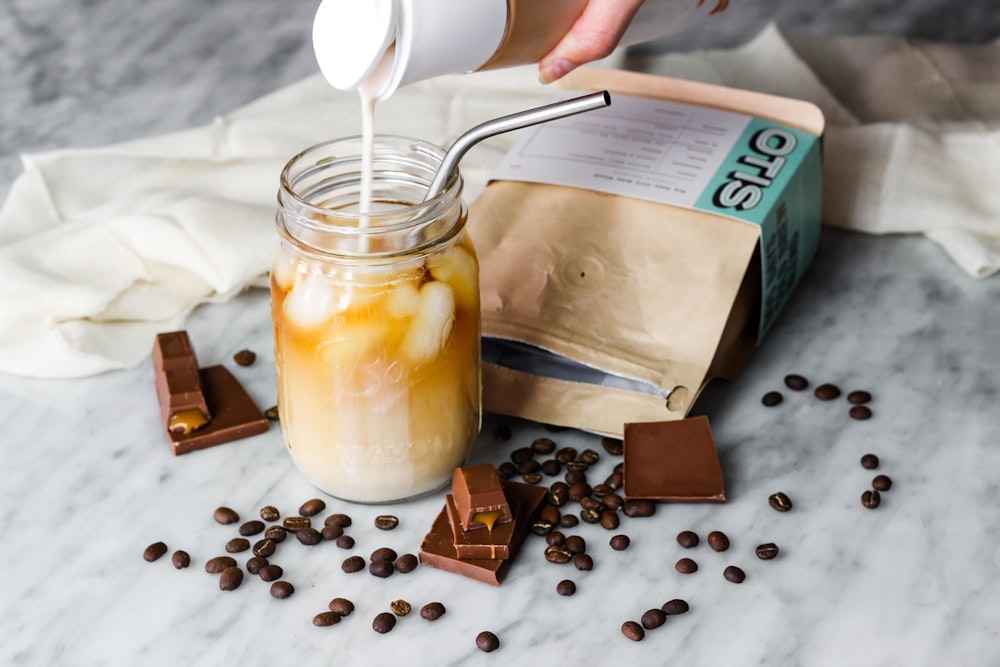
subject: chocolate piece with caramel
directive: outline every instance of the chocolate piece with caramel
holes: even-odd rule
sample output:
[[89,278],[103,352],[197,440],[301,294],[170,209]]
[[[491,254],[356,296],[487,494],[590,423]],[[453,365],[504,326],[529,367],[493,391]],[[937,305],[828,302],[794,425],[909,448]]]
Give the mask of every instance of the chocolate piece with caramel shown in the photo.
[[452,491],[455,506],[462,528],[466,531],[481,529],[492,531],[494,527],[512,521],[514,517],[495,469],[490,463],[457,468],[453,474]]
[[453,540],[457,557],[463,559],[494,559],[503,560],[510,557],[510,544],[517,526],[516,520],[493,526],[486,530],[477,530],[467,531],[462,528],[453,494],[446,494],[446,508],[448,519],[452,529]]
[[169,433],[188,434],[207,424],[212,419],[202,388],[197,362],[186,331],[158,334],[153,351],[153,363],[156,376],[156,388],[160,403],[162,419]]

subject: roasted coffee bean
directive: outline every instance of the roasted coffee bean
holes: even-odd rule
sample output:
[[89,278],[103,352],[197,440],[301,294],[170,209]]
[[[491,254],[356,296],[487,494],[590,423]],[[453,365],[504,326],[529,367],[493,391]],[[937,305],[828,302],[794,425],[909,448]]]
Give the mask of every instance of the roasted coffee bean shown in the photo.
[[610,545],[614,550],[619,551],[627,549],[630,545],[630,538],[626,535],[620,534],[612,537],[610,541]]
[[342,562],[341,569],[346,573],[352,573],[357,572],[365,568],[366,564],[364,559],[360,556],[355,555],[347,558]]
[[550,455],[556,450],[556,443],[550,439],[545,437],[541,437],[534,440],[531,444],[530,448],[535,454],[542,455]]
[[851,418],[857,420],[869,420],[873,415],[872,410],[864,405],[854,405],[849,409],[848,413]]
[[270,563],[259,570],[258,575],[264,582],[272,582],[281,579],[284,573],[283,568],[276,564]]
[[393,560],[381,560],[372,562],[368,567],[370,574],[379,578],[386,578],[392,575],[395,571]]
[[246,551],[250,548],[250,542],[245,538],[240,537],[229,540],[225,546],[226,553],[240,553]]
[[874,454],[869,453],[861,456],[861,464],[863,468],[868,469],[874,469],[878,468],[879,464],[879,458]]
[[590,468],[590,464],[580,460],[572,460],[574,461],[569,461],[564,464],[568,472],[576,472],[585,473]]
[[397,572],[404,574],[409,573],[416,569],[419,563],[418,557],[413,554],[407,553],[400,556],[395,560],[394,565]]
[[171,560],[173,565],[176,569],[184,569],[189,567],[191,560],[190,556],[186,551],[178,550],[172,554]]
[[539,514],[540,518],[554,525],[558,523],[561,516],[560,510],[556,507],[551,505],[545,505]]
[[878,490],[873,489],[865,491],[862,495],[861,502],[866,508],[873,509],[877,508],[880,504],[881,500],[880,494]]
[[580,513],[580,517],[583,522],[590,524],[595,524],[599,523],[600,519],[600,513],[594,510],[581,509]]
[[374,523],[375,527],[381,530],[394,530],[399,524],[399,519],[393,515],[380,515],[375,517]]
[[676,538],[678,544],[684,548],[694,548],[699,544],[700,540],[698,536],[694,531],[686,530],[679,533]]
[[620,439],[609,437],[603,437],[601,441],[602,446],[605,450],[607,452],[612,455],[622,455],[624,450],[623,441]]
[[205,565],[205,572],[212,574],[218,574],[228,567],[232,567],[237,565],[237,561],[231,557],[227,556],[218,556],[208,560]]
[[322,499],[316,498],[308,500],[300,506],[299,513],[301,516],[310,517],[315,516],[326,509],[326,503]]
[[233,358],[236,364],[243,366],[250,366],[256,361],[256,353],[248,349],[243,349],[234,354]]
[[641,618],[641,624],[644,629],[648,630],[657,628],[661,626],[666,622],[667,614],[661,609],[654,608],[646,611]]
[[395,626],[396,622],[396,618],[392,613],[386,612],[381,612],[374,619],[372,625],[373,630],[381,634],[389,633]]
[[566,564],[572,559],[573,555],[563,546],[549,546],[545,549],[544,554],[545,558],[548,562],[556,564]]
[[549,546],[563,546],[565,543],[565,536],[563,532],[557,531],[552,531],[545,536],[546,542]]
[[338,597],[331,600],[328,605],[329,610],[343,617],[349,616],[355,609],[355,605],[349,599]]
[[279,421],[280,417],[279,409],[277,405],[267,408],[264,412],[265,417],[270,421]]
[[312,622],[314,626],[321,627],[327,627],[339,623],[341,619],[341,616],[333,612],[328,611],[316,614],[313,618]]
[[541,472],[550,477],[555,476],[560,474],[562,470],[562,465],[554,459],[547,459],[541,463]]
[[564,477],[564,481],[571,486],[574,484],[582,483],[586,483],[587,479],[586,473],[584,471],[577,469],[568,469]]
[[591,495],[592,491],[591,486],[584,481],[580,481],[570,485],[568,494],[570,499],[578,502],[582,499]]
[[336,539],[335,543],[339,548],[344,549],[351,549],[355,546],[355,542],[354,538],[349,535],[343,535]]
[[153,543],[146,547],[143,553],[144,560],[151,562],[158,560],[161,557],[168,551],[167,545],[161,541]]
[[569,486],[563,482],[555,482],[550,486],[548,495],[549,503],[554,506],[559,507],[563,506],[569,499]]
[[566,538],[564,545],[567,550],[572,554],[581,554],[586,552],[586,542],[583,537],[576,535],[571,535]]
[[270,522],[277,521],[280,517],[280,512],[274,507],[269,505],[261,508],[259,514],[262,520]]
[[331,541],[335,540],[343,535],[343,528],[336,525],[325,525],[320,532],[323,540],[326,541]]
[[510,455],[510,460],[516,465],[532,459],[534,455],[534,453],[530,447],[521,447],[512,451]]
[[685,613],[689,611],[689,605],[684,599],[673,599],[668,601],[661,606],[661,610],[663,611],[668,615],[676,615]]
[[261,520],[251,520],[242,524],[238,529],[241,536],[248,537],[258,534],[264,531],[265,525]]
[[755,553],[758,558],[762,560],[770,560],[775,558],[779,554],[779,549],[777,545],[773,543],[765,543],[757,546],[755,550]]
[[711,531],[707,537],[707,542],[712,549],[717,552],[722,552],[728,550],[730,546],[730,541],[727,535],[721,531]]
[[655,514],[656,507],[653,501],[647,500],[627,500],[624,505],[622,511],[626,516],[634,518],[651,516]]
[[821,400],[828,401],[838,398],[841,394],[841,390],[835,384],[826,383],[818,386],[814,391],[814,395]]
[[599,523],[600,521],[601,526],[607,530],[615,530],[619,528],[620,524],[620,519],[616,511],[605,509],[600,514]]
[[370,554],[370,561],[373,562],[381,560],[390,560],[395,561],[398,556],[397,552],[393,549],[388,547],[383,547],[377,549]]
[[536,459],[530,459],[517,464],[518,473],[522,475],[532,474],[536,474],[540,473],[541,465]]
[[793,506],[791,501],[787,495],[782,492],[778,492],[769,496],[768,501],[771,507],[777,511],[782,512],[787,512],[791,510]]
[[592,490],[593,495],[597,497],[602,498],[607,495],[612,493],[614,490],[606,482],[595,485]]
[[588,465],[594,465],[599,462],[600,456],[598,452],[592,449],[588,448],[581,452],[579,456],[579,460]]
[[608,509],[618,511],[624,506],[625,501],[620,495],[613,493],[608,493],[602,497],[602,502]]
[[442,603],[438,602],[430,602],[423,606],[420,611],[420,616],[424,619],[430,621],[434,621],[438,619],[446,613],[446,609]]
[[546,535],[553,529],[554,525],[550,522],[540,518],[531,523],[530,530],[533,534],[540,536]]
[[497,466],[497,475],[503,479],[509,479],[517,474],[517,468],[512,462],[506,461]]
[[314,528],[310,527],[296,531],[296,537],[300,543],[308,546],[312,546],[320,543],[323,539],[322,534]]
[[606,479],[605,484],[613,490],[617,490],[623,486],[623,472],[619,471],[615,471]]
[[504,441],[510,440],[512,437],[512,431],[509,425],[501,424],[496,427],[493,432],[494,436],[497,440]]
[[244,577],[243,572],[239,567],[235,566],[226,567],[220,574],[219,585],[221,591],[231,591],[237,589],[241,584]]
[[559,595],[564,596],[571,596],[575,594],[576,590],[576,584],[572,580],[564,579],[557,583],[556,590]]
[[786,387],[795,391],[800,391],[806,389],[809,385],[808,380],[803,376],[796,374],[790,374],[785,376],[784,381]]
[[283,542],[287,536],[287,531],[281,526],[271,526],[265,531],[264,535],[265,539],[269,540],[275,544]]
[[524,473],[522,477],[524,483],[536,485],[541,483],[543,479],[543,475],[539,472],[534,472],[532,473]]
[[282,523],[282,527],[289,532],[296,532],[307,528],[311,528],[311,522],[310,518],[302,516],[291,516],[285,518]]
[[746,576],[743,570],[739,567],[730,565],[724,569],[724,578],[728,581],[739,584],[745,580]]
[[634,621],[626,621],[621,628],[622,633],[629,639],[633,641],[639,641],[643,640],[645,636],[645,632],[641,625]]
[[593,569],[593,558],[588,554],[582,553],[574,556],[573,563],[577,570],[584,571],[589,571]]
[[496,650],[500,647],[500,642],[497,636],[493,633],[489,631],[483,631],[478,634],[476,638],[476,645],[478,649],[484,652],[491,652]]
[[847,394],[847,401],[852,404],[855,405],[863,404],[871,402],[872,398],[871,394],[867,391],[863,390],[854,390]]
[[272,597],[279,599],[285,599],[291,596],[294,592],[294,586],[290,583],[284,580],[273,582],[270,588],[270,593]]
[[696,562],[689,558],[680,558],[675,565],[675,569],[682,574],[690,574],[695,572],[698,570],[698,566]]
[[239,516],[233,509],[223,506],[219,506],[214,512],[214,518],[217,523],[227,525],[235,523],[239,521]]
[[587,496],[579,499],[580,504],[583,509],[591,510],[599,512],[604,509],[603,503],[591,496]]
[[890,490],[892,483],[891,478],[884,474],[880,474],[873,478],[872,483],[872,487],[879,492],[884,492]]
[[331,525],[338,526],[342,528],[346,528],[352,525],[352,520],[350,516],[342,513],[336,513],[328,516],[324,521],[324,525],[329,526]]
[[558,450],[555,454],[556,460],[563,464],[564,464],[575,459],[577,455],[577,450],[572,447],[565,447]]
[[409,602],[399,599],[390,603],[390,609],[394,615],[401,617],[409,615],[411,612],[412,608]]
[[773,407],[778,405],[783,402],[783,395],[779,392],[775,391],[771,391],[764,394],[761,400],[762,404],[767,407]]
[[613,473],[623,474],[624,472],[624,463],[622,462],[618,462],[613,469]]
[[265,556],[254,556],[246,561],[246,568],[249,573],[253,575],[258,575],[261,569],[269,564],[269,562]]
[[571,528],[577,526],[579,523],[579,519],[575,515],[569,514],[565,514],[560,519],[559,526],[563,528]]

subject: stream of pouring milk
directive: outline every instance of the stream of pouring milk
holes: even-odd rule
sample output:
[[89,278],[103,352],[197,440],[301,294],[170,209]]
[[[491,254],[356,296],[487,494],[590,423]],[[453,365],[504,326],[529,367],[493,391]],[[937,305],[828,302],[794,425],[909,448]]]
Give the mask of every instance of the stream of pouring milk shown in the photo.
[[[394,56],[394,45],[389,48],[373,71],[358,87],[361,104],[361,177],[358,206],[359,228],[363,229],[368,228],[372,211],[372,202],[374,167],[374,124],[375,106],[390,75]],[[367,252],[368,248],[367,237],[361,237],[359,251]]]

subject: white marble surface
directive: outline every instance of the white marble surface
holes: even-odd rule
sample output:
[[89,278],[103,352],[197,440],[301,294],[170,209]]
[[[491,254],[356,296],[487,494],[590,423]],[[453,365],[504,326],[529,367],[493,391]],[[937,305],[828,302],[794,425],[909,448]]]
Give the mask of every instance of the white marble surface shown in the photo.
[[[237,591],[222,593],[202,567],[236,531],[213,523],[211,510],[224,503],[249,518],[266,502],[290,513],[315,493],[290,464],[278,431],[174,459],[160,430],[151,367],[71,381],[43,381],[0,375],[0,535],[0,665],[345,664],[549,664],[572,657],[587,665],[613,659],[628,665],[994,665],[1000,663],[1000,455],[996,435],[1000,422],[1000,281],[971,281],[930,243],[917,237],[876,238],[826,231],[818,258],[776,326],[738,382],[710,387],[695,410],[711,417],[731,501],[724,505],[661,505],[655,517],[622,521],[633,547],[614,553],[600,526],[580,526],[596,565],[589,573],[543,561],[543,539],[532,536],[503,587],[496,589],[427,568],[383,580],[339,570],[343,557],[385,546],[413,552],[441,504],[439,496],[404,505],[374,508],[329,501],[329,510],[352,514],[355,550],[285,543],[276,558],[298,591],[288,600],[272,600],[264,583],[250,576]],[[294,5],[278,10],[266,3],[147,3],[141,13],[125,3],[13,2],[4,14],[2,89],[2,193],[16,173],[15,151],[97,144],[193,125],[314,71],[306,37],[310,8]],[[227,363],[264,408],[275,401],[267,294],[253,291],[228,304],[201,307],[187,325],[201,363]],[[490,416],[473,460],[497,462],[541,434],[568,446],[601,448],[595,436]],[[783,405],[767,410],[759,399],[790,371],[874,393],[872,421],[850,421],[844,400],[832,404],[787,391]],[[371,631],[371,618],[399,597],[416,605],[439,599],[450,612],[433,625],[411,615],[384,637]],[[686,598],[693,609],[633,644],[621,636],[620,624],[673,597]],[[867,451],[877,453],[895,485],[875,512],[862,508],[858,499],[873,475],[857,462]],[[673,539],[683,529],[727,531],[734,545],[722,555],[703,545],[686,553]],[[314,628],[310,619],[335,595],[353,599],[359,610],[336,627]],[[193,567],[177,572],[166,560],[146,564],[141,551],[156,539],[193,554]],[[500,635],[502,650],[488,656],[474,649],[474,635],[485,628]],[[769,509],[766,496],[779,489],[789,494],[797,507],[786,515]],[[767,540],[782,546],[780,558],[766,563],[753,557],[753,546]],[[397,513],[401,526],[388,534],[371,526],[375,514]],[[260,354],[254,367],[235,367],[230,355],[247,346]],[[720,573],[730,562],[747,570],[746,583],[728,584]],[[671,564],[689,555],[702,565],[695,575],[679,575]],[[556,596],[555,583],[568,576],[580,587],[571,599]],[[496,442],[492,429],[503,422],[515,427],[511,442]],[[615,463],[605,455],[597,478]]]

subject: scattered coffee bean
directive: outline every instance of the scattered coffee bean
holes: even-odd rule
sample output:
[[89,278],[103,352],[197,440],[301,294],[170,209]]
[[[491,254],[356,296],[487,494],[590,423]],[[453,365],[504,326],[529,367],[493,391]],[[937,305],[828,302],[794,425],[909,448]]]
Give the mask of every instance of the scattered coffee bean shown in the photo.
[[235,566],[226,567],[220,574],[219,585],[221,591],[231,591],[237,589],[241,584],[244,577],[243,572],[239,567]]
[[849,415],[852,419],[859,420],[869,420],[873,415],[872,410],[864,405],[854,405],[849,410]]
[[381,578],[386,578],[392,575],[395,571],[393,560],[377,560],[369,564],[369,572],[374,576]]
[[236,364],[243,366],[250,366],[256,361],[256,353],[248,349],[243,349],[234,354],[233,358]]
[[573,563],[577,570],[584,571],[589,571],[593,569],[593,558],[588,554],[583,553],[579,554],[576,554],[573,559]]
[[627,500],[624,505],[622,510],[625,515],[631,518],[648,517],[654,515],[656,508],[654,502],[649,500]]
[[771,507],[780,512],[787,512],[791,510],[793,506],[791,501],[787,495],[782,492],[778,492],[769,496],[768,500]]
[[398,556],[397,552],[391,548],[387,547],[383,547],[377,549],[370,554],[370,561],[373,562],[381,560],[390,560],[394,561]]
[[620,439],[609,437],[603,437],[601,441],[602,446],[610,455],[622,455],[624,449],[622,440]]
[[492,652],[499,648],[500,642],[497,636],[493,633],[489,631],[483,631],[478,634],[476,638],[476,645],[478,649],[484,652]]
[[315,516],[326,509],[326,503],[322,499],[316,498],[308,500],[300,506],[299,513],[301,516],[310,517]]
[[673,599],[666,602],[661,606],[661,610],[665,612],[668,615],[676,615],[685,613],[689,611],[689,605],[684,599]]
[[343,617],[349,616],[355,609],[355,605],[349,599],[338,597],[331,600],[328,605],[329,610]]
[[645,635],[645,631],[639,623],[632,621],[626,621],[621,628],[622,633],[629,639],[633,641],[640,641],[644,639]]
[[600,456],[597,451],[588,448],[579,454],[579,460],[589,466],[594,465],[600,461]]
[[561,513],[557,507],[550,505],[544,506],[539,514],[539,518],[546,522],[554,525],[558,523],[561,517]]
[[536,535],[543,536],[551,532],[554,526],[552,523],[546,520],[539,518],[534,521],[530,527],[531,532]]
[[522,476],[524,483],[531,484],[535,485],[540,484],[543,478],[542,474],[538,472],[533,472],[529,473],[524,473]]
[[548,499],[550,504],[556,507],[562,507],[568,500],[569,486],[565,483],[560,481],[552,484],[549,489]]
[[372,625],[373,630],[381,634],[389,633],[395,626],[396,622],[396,618],[392,613],[386,612],[381,612],[374,619]]
[[602,501],[608,509],[616,511],[623,508],[625,501],[621,496],[614,493],[610,493],[602,496]]
[[562,596],[571,596],[575,594],[576,590],[576,584],[572,580],[564,579],[557,583],[556,589],[557,593]]
[[153,543],[146,547],[143,553],[144,560],[151,562],[158,560],[161,557],[168,551],[167,545],[161,541]]
[[510,426],[505,424],[501,424],[496,427],[493,432],[496,439],[501,441],[505,441],[510,440],[513,435]]
[[446,609],[442,603],[438,602],[430,602],[423,606],[420,611],[420,616],[424,619],[430,621],[434,621],[438,619],[446,613]]
[[600,514],[600,525],[607,530],[615,530],[619,528],[620,524],[620,520],[618,514],[614,511],[610,509],[605,509]]
[[582,508],[588,510],[599,512],[604,509],[603,503],[599,500],[591,496],[587,496],[580,499],[579,502]]
[[233,510],[227,507],[221,506],[214,511],[214,518],[217,523],[227,525],[238,522],[239,520],[239,515]]
[[191,560],[190,556],[186,551],[178,550],[172,554],[171,560],[173,565],[176,569],[184,569],[189,567]]
[[393,515],[380,515],[375,518],[374,523],[375,527],[381,530],[391,530],[396,528],[399,523],[399,519]]
[[210,574],[220,574],[225,568],[236,566],[237,561],[231,557],[227,556],[218,556],[208,560],[205,565],[205,571]]
[[541,469],[541,465],[536,459],[530,459],[521,463],[517,467],[518,473],[522,475],[530,475],[539,474]]
[[302,516],[291,516],[285,518],[282,523],[282,527],[289,532],[296,532],[307,528],[311,528],[311,522],[310,518]]
[[726,566],[724,570],[724,578],[728,581],[739,584],[745,580],[746,576],[743,570],[736,566]]
[[556,450],[556,443],[550,439],[545,437],[541,437],[534,440],[531,444],[530,448],[534,454],[543,455],[550,455]]
[[593,510],[582,509],[580,512],[580,517],[583,522],[590,524],[595,524],[599,522],[600,518],[600,514]]
[[321,536],[324,541],[331,541],[335,540],[343,535],[343,528],[335,525],[325,525],[320,532]]
[[281,579],[284,573],[283,568],[276,564],[270,563],[259,570],[258,575],[264,582],[272,582]]
[[613,469],[613,474],[623,475],[624,471],[624,463],[622,462],[618,462]]
[[803,390],[809,386],[808,380],[803,376],[796,374],[790,374],[785,376],[784,381],[786,387],[795,391],[799,391]]
[[607,478],[605,483],[613,490],[617,490],[623,486],[623,472],[616,470]]
[[755,550],[755,553],[758,558],[762,560],[770,560],[775,558],[779,554],[779,549],[777,545],[773,543],[765,543],[757,546]]
[[365,568],[366,564],[364,560],[361,556],[354,555],[347,558],[343,561],[341,567],[344,572],[349,573],[357,572]]
[[586,483],[587,481],[586,473],[581,470],[567,469],[564,479],[567,484],[571,486],[580,483]]
[[874,469],[878,468],[879,464],[879,458],[874,454],[869,453],[861,456],[861,464],[863,468],[868,469]]
[[828,401],[838,398],[841,394],[841,390],[835,385],[830,383],[826,383],[818,386],[814,391],[814,395],[821,400]]
[[555,453],[555,457],[561,464],[565,464],[575,459],[577,455],[577,450],[572,447],[565,447],[560,449]]
[[591,495],[592,489],[590,485],[582,481],[570,485],[569,490],[569,498],[574,501],[578,502]]
[[240,553],[246,551],[250,548],[250,542],[245,538],[240,537],[229,540],[225,546],[226,553]]
[[865,491],[862,495],[861,502],[866,508],[873,509],[877,508],[880,504],[881,498],[879,491],[873,489]]
[[280,513],[276,507],[268,505],[261,508],[259,512],[260,517],[265,521],[271,522],[276,521],[280,518]]
[[310,527],[296,531],[296,537],[300,543],[308,546],[312,546],[320,543],[323,539],[322,534],[314,528]]
[[552,531],[545,536],[546,543],[550,546],[563,546],[565,543],[565,536],[563,532],[557,531]]
[[253,575],[258,575],[261,569],[269,564],[269,562],[266,557],[260,556],[255,556],[247,560],[246,568],[249,573]]
[[541,463],[541,472],[550,477],[560,474],[562,467],[560,463],[554,459],[547,459]]
[[390,603],[390,609],[394,615],[401,617],[409,615],[412,608],[409,602],[399,599]]
[[336,546],[342,549],[352,549],[355,545],[355,541],[353,537],[349,535],[343,535],[335,540]]
[[872,398],[871,394],[867,391],[863,390],[854,390],[847,394],[847,401],[853,405],[857,405],[871,402]]
[[589,464],[584,461],[576,459],[578,460],[569,461],[565,463],[566,471],[584,473],[590,468],[590,464]]
[[612,537],[610,541],[610,545],[614,550],[619,551],[627,549],[630,545],[630,538],[626,535],[620,534]]
[[265,417],[270,421],[279,421],[279,410],[277,405],[267,408],[264,412]]
[[324,525],[328,526],[332,525],[344,528],[350,527],[352,524],[352,520],[350,516],[342,513],[336,513],[328,516],[324,521]]
[[272,597],[279,599],[285,599],[291,596],[294,592],[294,586],[290,583],[284,580],[273,582],[270,588],[270,593]]
[[258,534],[264,531],[265,525],[261,520],[251,520],[242,524],[239,528],[239,533],[241,536],[248,537]]
[[661,609],[654,608],[646,611],[641,618],[641,625],[647,630],[658,628],[664,624],[668,615]]
[[781,393],[776,391],[771,391],[764,394],[761,400],[762,404],[767,407],[773,407],[778,405],[783,402],[783,397]]
[[413,554],[407,553],[400,556],[395,560],[394,565],[397,572],[404,574],[412,572],[419,564],[418,558]]
[[698,570],[698,566],[696,562],[689,558],[680,558],[675,565],[675,569],[682,574],[690,574],[695,572]]
[[548,546],[544,552],[544,557],[548,562],[556,564],[566,564],[572,559],[573,555],[563,546]]
[[571,535],[566,538],[564,545],[565,547],[570,553],[575,555],[586,553],[586,542],[583,537],[576,535]]
[[559,526],[563,528],[571,528],[576,526],[579,524],[579,520],[576,516],[571,514],[567,514],[560,518]]
[[497,474],[503,479],[509,479],[513,477],[517,474],[517,468],[511,461],[506,461],[497,466]]
[[687,549],[696,547],[699,544],[700,540],[698,536],[694,531],[686,530],[679,533],[676,538],[677,541],[680,546]]
[[321,627],[327,627],[339,623],[341,619],[341,616],[331,611],[317,613],[313,618],[312,622],[314,626]]
[[872,485],[874,489],[880,492],[884,492],[890,490],[892,483],[891,478],[884,474],[880,474],[873,478]]
[[603,497],[610,494],[614,491],[606,482],[595,485],[592,490],[595,497],[601,498],[603,503]]
[[516,465],[532,459],[534,455],[534,453],[530,447],[521,447],[512,451],[510,455],[510,460]]
[[284,541],[287,536],[287,531],[281,526],[271,526],[264,532],[264,538],[276,544]]
[[717,552],[722,552],[728,550],[730,546],[730,542],[728,536],[721,531],[711,531],[707,537],[707,542],[712,549]]

